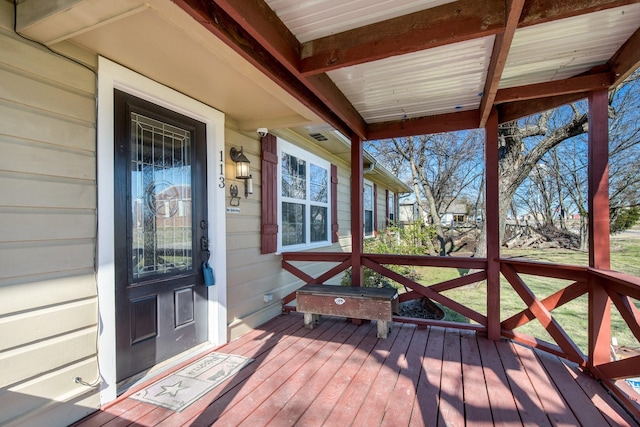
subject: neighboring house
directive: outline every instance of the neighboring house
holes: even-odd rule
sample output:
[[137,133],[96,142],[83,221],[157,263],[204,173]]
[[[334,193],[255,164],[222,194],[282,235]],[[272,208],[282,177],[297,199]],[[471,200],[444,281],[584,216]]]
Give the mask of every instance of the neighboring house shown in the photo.
[[467,219],[467,209],[466,205],[459,203],[453,203],[450,204],[446,210],[441,216],[441,222],[443,225],[452,226],[458,224],[464,223]]
[[[281,299],[303,283],[282,269],[280,251],[314,250],[350,251],[350,141],[331,128],[324,128],[320,118],[203,29],[172,2],[166,0],[105,2],[64,1],[38,7],[35,1],[19,1],[18,30],[64,54],[68,59],[13,33],[14,4],[0,1],[0,283],[0,424],[67,425],[115,399],[121,387],[164,360],[228,342],[282,312]],[[373,235],[397,217],[397,195],[411,189],[365,154],[365,235]],[[251,181],[237,178],[231,148],[241,150],[249,161]],[[207,260],[215,270],[216,286],[204,287],[200,264]],[[262,126],[272,129],[264,137],[255,130]],[[265,294],[274,295],[273,301],[265,302]],[[153,290],[161,283],[164,291]]]
[[519,221],[524,222],[530,225],[541,223],[544,219],[543,215],[540,213],[533,212],[529,212],[522,215],[518,218]]
[[403,225],[415,222],[419,216],[417,204],[416,202],[402,202],[399,206],[399,223]]
[[[441,213],[441,224],[449,226],[462,223],[467,221],[466,205],[453,202],[442,215]],[[417,202],[414,201],[410,203],[404,202],[399,206],[400,224],[406,224],[418,220],[419,216],[419,211]],[[425,216],[424,220],[425,224],[429,221],[426,212],[422,214]]]

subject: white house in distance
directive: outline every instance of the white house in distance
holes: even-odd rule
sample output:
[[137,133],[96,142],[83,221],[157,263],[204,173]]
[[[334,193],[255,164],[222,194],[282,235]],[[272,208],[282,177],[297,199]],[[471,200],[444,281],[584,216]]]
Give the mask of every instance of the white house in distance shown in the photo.
[[[468,221],[467,208],[465,204],[452,202],[445,212],[441,213],[441,224],[443,225],[450,226],[462,223]],[[399,207],[399,218],[400,224],[404,224],[413,222],[419,219],[419,211],[417,201],[410,202],[406,201],[404,202],[400,202]],[[426,224],[428,219],[428,218],[422,218]],[[424,212],[423,215],[427,216]]]

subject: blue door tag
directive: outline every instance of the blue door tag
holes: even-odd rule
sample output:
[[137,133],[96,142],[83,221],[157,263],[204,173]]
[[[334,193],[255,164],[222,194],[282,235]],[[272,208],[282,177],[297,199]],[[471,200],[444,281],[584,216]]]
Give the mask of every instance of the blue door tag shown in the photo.
[[213,269],[208,262],[203,262],[202,266],[204,277],[204,282],[206,286],[211,286],[215,285],[215,280],[214,273]]

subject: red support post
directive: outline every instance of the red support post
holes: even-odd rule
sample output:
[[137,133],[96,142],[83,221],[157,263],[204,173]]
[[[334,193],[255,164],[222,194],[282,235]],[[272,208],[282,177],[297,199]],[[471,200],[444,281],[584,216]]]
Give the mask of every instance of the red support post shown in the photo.
[[[598,90],[590,93],[588,99],[589,103],[588,158],[588,203],[589,219],[588,223],[589,241],[589,267],[610,270],[610,237],[608,151],[608,90]],[[610,314],[610,300],[605,290],[598,282],[596,277],[590,275],[589,312],[589,366],[596,366],[610,361],[610,353],[609,348],[611,337]]]
[[363,286],[362,262],[364,217],[363,212],[363,155],[362,140],[356,135],[352,133],[351,140],[351,223],[352,245],[352,253],[351,257],[352,269],[351,275],[352,281],[352,286]]
[[610,250],[609,189],[608,154],[608,93],[605,89],[597,92],[591,92],[589,96],[588,162],[588,205],[589,219],[588,224],[589,230],[589,267],[604,269],[610,269]]
[[499,340],[501,335],[500,320],[500,228],[499,194],[498,133],[498,115],[495,107],[490,114],[485,127],[485,213],[486,221],[485,225],[487,261],[487,325],[488,339]]

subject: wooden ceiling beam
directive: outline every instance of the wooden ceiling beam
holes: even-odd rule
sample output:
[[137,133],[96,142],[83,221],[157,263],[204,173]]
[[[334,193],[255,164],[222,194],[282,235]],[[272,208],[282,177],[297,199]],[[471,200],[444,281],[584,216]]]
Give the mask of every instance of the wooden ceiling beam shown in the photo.
[[328,79],[306,79],[299,73],[298,68],[300,45],[297,40],[264,1],[239,1],[218,0],[214,1],[202,0],[173,0],[177,4],[198,22],[222,40],[243,57],[263,72],[276,83],[335,128],[346,135],[353,133],[363,138],[366,136],[366,124],[361,116],[340,90]]
[[316,74],[349,66],[463,41],[500,33],[505,29],[505,11],[504,0],[460,0],[454,2],[343,32],[307,42],[302,44],[301,72],[306,75]]
[[507,9],[507,17],[505,30],[502,34],[498,34],[495,39],[491,58],[486,79],[480,106],[480,128],[485,126],[493,107],[494,102],[510,48],[526,0],[510,0]]
[[602,72],[596,74],[580,76],[562,80],[509,88],[498,90],[495,100],[495,104],[503,104],[508,102],[521,101],[542,98],[547,98],[553,96],[581,93],[593,90],[598,90],[607,89],[612,85],[611,72]]
[[524,27],[585,14],[627,5],[639,3],[640,0],[573,0],[569,1],[547,0],[527,0],[521,17],[519,27]]
[[478,128],[479,127],[480,115],[479,110],[465,111],[396,121],[376,123],[369,124],[367,140],[377,140],[418,135],[447,132]]
[[215,3],[243,28],[261,45],[280,62],[292,72],[296,72],[299,68],[301,45],[296,38],[286,26],[264,1],[240,1],[216,0]]
[[572,103],[588,97],[588,92],[582,92],[536,99],[532,99],[502,104],[497,106],[499,117],[499,122],[503,123],[518,119]]
[[612,72],[613,80],[612,86],[617,86],[637,69],[640,65],[640,29],[638,29],[623,45],[612,57],[609,62],[609,66]]
[[640,0],[575,0],[564,2],[553,0],[519,0],[513,1],[509,12],[505,10],[504,1],[492,0],[461,0],[454,2],[336,34],[302,43],[301,70],[304,75],[320,73],[394,56],[495,34],[502,34],[505,30],[509,17],[505,18],[506,13],[521,11],[518,28],[636,3]]

